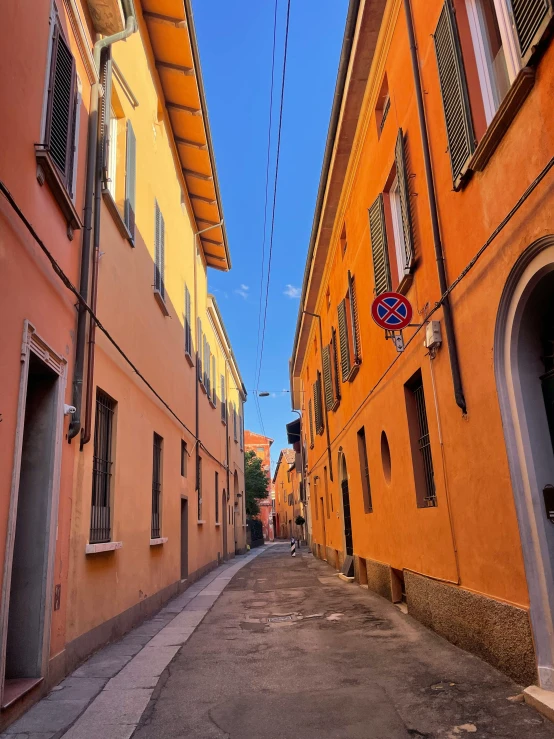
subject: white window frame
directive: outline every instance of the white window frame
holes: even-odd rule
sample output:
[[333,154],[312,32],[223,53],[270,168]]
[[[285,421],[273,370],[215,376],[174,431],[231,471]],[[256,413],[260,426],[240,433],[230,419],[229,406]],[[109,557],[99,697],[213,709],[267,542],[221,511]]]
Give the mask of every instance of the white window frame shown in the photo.
[[403,226],[398,177],[395,177],[388,194],[393,231],[397,272],[400,283],[409,271],[406,267],[405,262],[405,252],[404,231]]
[[[466,6],[482,95],[487,125],[491,122],[502,101],[497,101],[491,78],[491,62],[484,36],[483,23],[479,6],[479,0],[466,0]],[[513,83],[521,68],[521,60],[518,43],[513,27],[508,0],[493,0],[508,72],[509,83]]]

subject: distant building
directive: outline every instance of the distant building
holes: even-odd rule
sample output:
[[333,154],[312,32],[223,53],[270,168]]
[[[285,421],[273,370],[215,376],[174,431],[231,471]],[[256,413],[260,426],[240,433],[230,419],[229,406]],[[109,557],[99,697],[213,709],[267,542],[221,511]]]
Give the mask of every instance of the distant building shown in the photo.
[[297,517],[301,516],[306,520],[307,516],[304,507],[303,490],[301,474],[296,465],[297,455],[293,449],[286,448],[281,450],[274,475],[276,532],[276,537],[284,539],[294,537],[298,539],[304,539],[306,535],[305,527],[296,524]]
[[266,540],[273,541],[274,537],[274,493],[271,475],[271,455],[270,450],[274,440],[261,434],[245,430],[244,435],[244,443],[245,451],[254,451],[256,455],[261,459],[263,469],[266,474],[269,484],[269,495],[267,499],[259,501],[260,511],[259,517],[262,522],[264,538]]

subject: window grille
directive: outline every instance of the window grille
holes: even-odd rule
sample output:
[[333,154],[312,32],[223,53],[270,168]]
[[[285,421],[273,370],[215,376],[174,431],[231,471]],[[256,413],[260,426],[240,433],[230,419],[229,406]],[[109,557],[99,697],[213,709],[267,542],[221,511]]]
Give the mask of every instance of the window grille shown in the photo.
[[412,390],[415,398],[419,431],[418,445],[423,461],[425,475],[426,497],[427,504],[431,506],[436,505],[436,495],[433,466],[429,433],[423,387],[422,381]]
[[153,441],[153,463],[152,486],[152,505],[151,536],[152,539],[160,537],[160,508],[161,494],[162,472],[162,448],[163,438],[154,432]]
[[109,542],[111,537],[111,483],[113,463],[113,421],[116,402],[101,390],[97,388],[96,399],[94,445],[93,458],[93,471],[91,517],[91,522],[89,542],[94,543]]

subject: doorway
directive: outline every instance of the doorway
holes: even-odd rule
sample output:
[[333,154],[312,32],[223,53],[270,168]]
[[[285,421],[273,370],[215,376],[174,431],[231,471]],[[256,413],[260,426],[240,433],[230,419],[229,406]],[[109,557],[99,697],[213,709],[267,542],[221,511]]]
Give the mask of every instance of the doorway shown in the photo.
[[551,487],[554,483],[554,237],[546,237],[532,244],[521,256],[509,276],[500,302],[495,335],[495,372],[515,505],[518,521],[530,599],[530,616],[536,653],[539,684],[545,689],[554,691],[554,645],[551,636],[554,630],[554,501]]
[[188,576],[188,500],[185,498],[181,498],[181,514],[180,518],[181,532],[181,581],[185,580]]
[[324,500],[322,496],[320,499],[320,506],[322,526],[322,538],[323,558],[326,562],[327,560],[326,532]]
[[1,616],[2,638],[2,706],[7,705],[42,680],[47,670],[49,650],[54,561],[63,421],[62,401],[65,388],[65,361],[50,350],[35,333],[31,325],[25,321],[17,429],[5,558]]
[[223,490],[221,502],[221,508],[223,535],[223,557],[225,561],[228,556],[227,540],[228,534],[227,528],[226,503],[226,492],[227,491]]
[[341,488],[343,513],[345,548],[346,556],[353,556],[353,542],[349,492],[348,477],[345,455],[341,452],[339,458],[339,476]]

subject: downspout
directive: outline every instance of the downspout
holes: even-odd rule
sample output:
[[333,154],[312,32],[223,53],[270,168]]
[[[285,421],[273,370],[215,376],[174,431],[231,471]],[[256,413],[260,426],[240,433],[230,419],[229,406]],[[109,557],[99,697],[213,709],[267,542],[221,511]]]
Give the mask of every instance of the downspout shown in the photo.
[[[448,287],[442,243],[441,239],[435,187],[431,162],[428,132],[426,122],[419,66],[411,6],[410,0],[404,0],[404,4],[409,40],[412,68],[414,80],[419,122],[421,134],[426,181],[429,200],[433,239],[436,259],[440,291],[443,296]],[[449,296],[443,300],[443,310],[450,364],[456,403],[461,409],[464,415],[467,410],[462,382],[451,308]]]
[[[79,293],[88,303],[91,254],[91,240],[93,228],[93,202],[96,188],[101,187],[102,170],[98,171],[98,142],[101,135],[101,123],[98,113],[102,76],[100,66],[102,50],[116,42],[125,39],[137,30],[133,0],[122,0],[126,16],[126,26],[125,30],[101,39],[95,43],[93,50],[95,65],[98,72],[98,78],[91,88],[87,143],[87,162],[84,211],[84,221],[81,254],[81,272]],[[80,303],[77,324],[76,349],[73,388],[73,404],[76,410],[70,423],[68,433],[68,441],[77,436],[81,428],[82,395],[85,357],[86,329],[86,311]],[[87,369],[87,410],[86,421],[89,427],[88,439],[85,429],[82,434],[81,447],[90,440],[90,413],[88,407],[89,386],[92,375],[88,375],[89,366]],[[99,229],[95,228],[94,238],[95,252],[99,243]],[[94,345],[94,322],[90,323],[90,331],[93,335],[92,348]],[[93,305],[96,305],[96,295],[92,294]],[[93,273],[94,289],[97,286]],[[99,216],[95,220],[99,225]],[[92,386],[89,392],[92,398]],[[97,263],[94,268],[97,274]],[[92,369],[95,364],[92,359]]]

